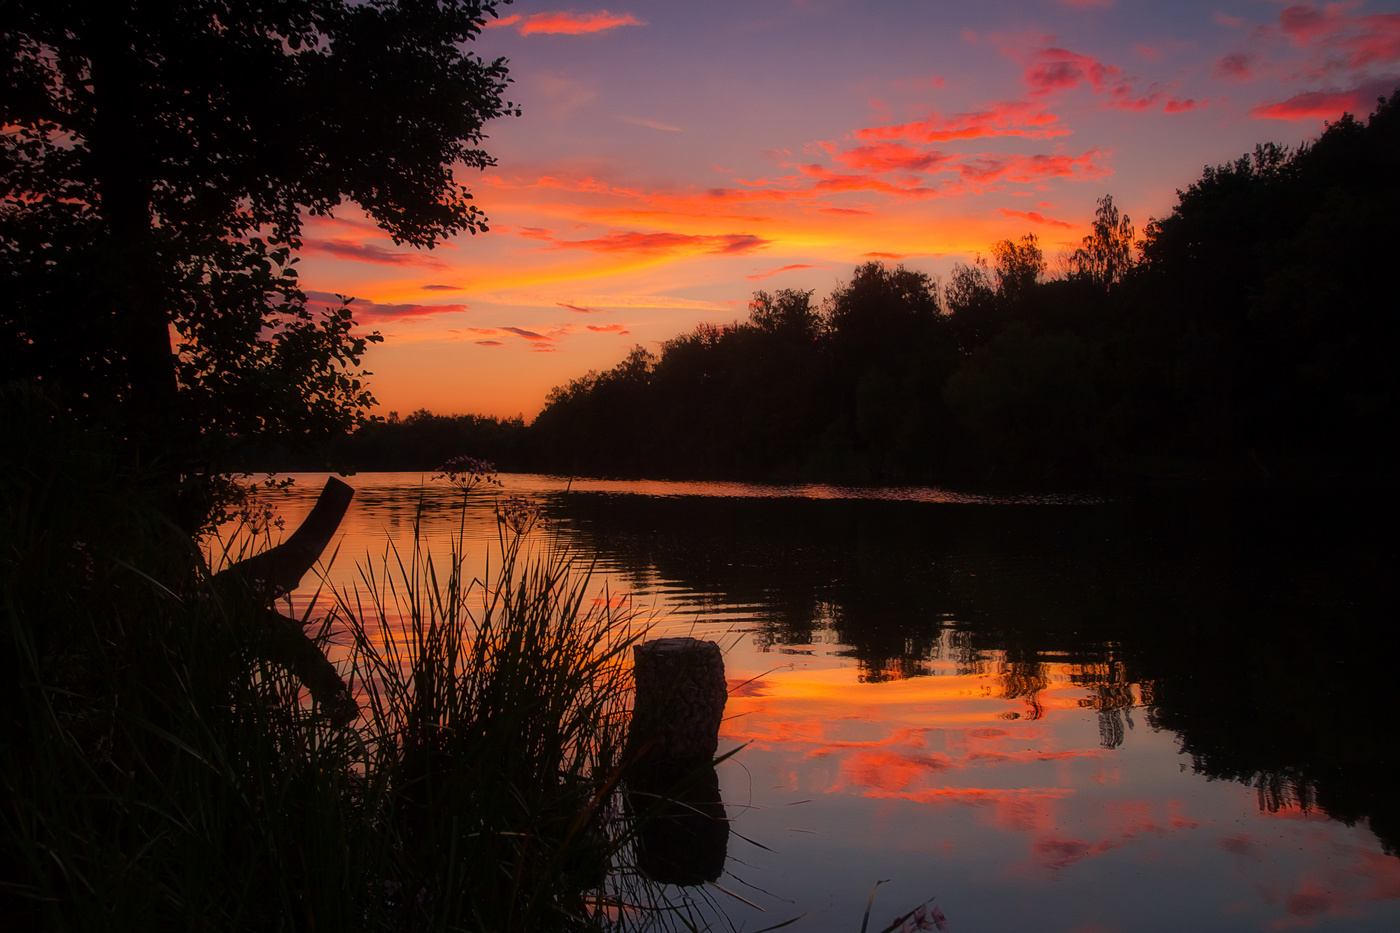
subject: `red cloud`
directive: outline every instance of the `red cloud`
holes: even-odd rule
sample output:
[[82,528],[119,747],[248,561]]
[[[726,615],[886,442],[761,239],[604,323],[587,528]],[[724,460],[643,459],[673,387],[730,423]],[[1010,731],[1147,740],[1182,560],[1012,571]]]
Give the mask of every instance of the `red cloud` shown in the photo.
[[783,272],[812,268],[820,268],[810,264],[791,264],[770,271],[749,275],[745,277],[750,280],[759,280],[779,274]]
[[1059,117],[1040,109],[1030,101],[1006,101],[992,104],[988,110],[953,114],[947,118],[932,113],[926,120],[906,124],[860,129],[854,135],[857,139],[868,140],[904,139],[917,142],[933,142],[986,137],[1011,136],[1041,139],[1069,134],[1069,129],[1057,125]]
[[[467,311],[470,306],[463,304],[437,305],[423,305],[410,303],[400,304],[382,304],[364,299],[354,299],[351,308],[355,320],[362,323],[390,320],[399,320],[413,318],[426,318],[437,314]],[[339,309],[342,303],[338,296],[326,292],[307,291],[308,306],[315,308]]]
[[[1339,4],[1319,9],[1311,5],[1299,5],[1286,8],[1280,15],[1280,26],[1297,47],[1313,46],[1341,50],[1345,56],[1343,66],[1354,69],[1377,63],[1393,63],[1400,58],[1400,14],[1381,14],[1354,18],[1346,16]],[[1334,66],[1329,63],[1323,70],[1330,70]]]
[[310,239],[303,241],[300,252],[318,252],[356,261],[390,265],[406,265],[439,268],[445,267],[445,263],[437,258],[424,255],[420,252],[398,252],[372,244],[358,243],[337,239]]
[[834,155],[835,161],[851,169],[878,173],[897,170],[927,172],[938,166],[951,161],[954,157],[940,151],[922,151],[891,141],[862,146]]
[[1038,154],[1030,156],[1016,155],[998,157],[987,155],[966,160],[959,168],[964,179],[980,187],[999,182],[1025,183],[1053,177],[1094,178],[1107,176],[1112,172],[1098,163],[1102,155],[1097,148],[1078,156]]
[[1256,56],[1242,52],[1235,52],[1222,58],[1217,64],[1215,73],[1217,77],[1226,77],[1241,80],[1249,80],[1254,77],[1253,64]]
[[1251,116],[1260,119],[1280,119],[1293,120],[1309,118],[1336,119],[1344,111],[1359,115],[1368,113],[1378,97],[1388,94],[1391,90],[1390,82],[1382,80],[1368,82],[1353,90],[1340,92],[1306,92],[1277,103],[1260,105],[1250,111]]
[[1162,106],[1162,112],[1169,114],[1180,113],[1207,106],[1209,101],[1198,101],[1193,98],[1185,100],[1178,100],[1174,98]]
[[750,234],[706,235],[694,235],[665,232],[657,233],[623,232],[587,240],[571,241],[554,241],[553,249],[582,249],[600,252],[641,252],[692,249],[718,254],[737,254],[750,252],[767,246],[772,241]]
[[1039,212],[1035,211],[1025,212],[1002,208],[1001,212],[1004,216],[1019,218],[1035,223],[1072,229],[1074,225],[1070,223],[1045,217]]
[[935,190],[918,184],[900,185],[880,180],[869,175],[859,174],[844,174],[833,172],[820,165],[813,164],[799,166],[799,173],[815,180],[813,190],[834,193],[860,191],[873,191],[903,197],[928,197],[937,194]]
[[1121,82],[1121,73],[1118,68],[1104,64],[1091,57],[1058,48],[1048,48],[1039,50],[1036,56],[1040,63],[1026,69],[1024,78],[1035,96],[1042,96],[1057,90],[1075,88],[1081,83],[1088,83],[1096,93],[1102,93],[1111,84]]
[[587,330],[594,332],[603,332],[626,333],[625,325],[617,324],[612,324],[608,325],[588,325]]
[[554,34],[575,35],[600,32],[626,25],[642,26],[647,24],[631,14],[613,14],[606,10],[581,14],[570,10],[559,12],[544,12],[527,16],[518,28],[521,35],[542,34]]

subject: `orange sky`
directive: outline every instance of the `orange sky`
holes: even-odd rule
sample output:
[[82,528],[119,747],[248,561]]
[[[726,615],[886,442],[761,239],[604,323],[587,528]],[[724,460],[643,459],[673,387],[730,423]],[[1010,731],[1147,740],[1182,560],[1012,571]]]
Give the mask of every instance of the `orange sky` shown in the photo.
[[1138,225],[1170,211],[1176,190],[1195,181],[1204,165],[1232,159],[1266,139],[1296,145],[1346,110],[1367,115],[1376,97],[1400,84],[1400,12],[1375,0],[1321,6],[1258,2],[1136,4],[1121,0],[1040,0],[992,4],[860,3],[823,0],[693,4],[635,3],[613,9],[558,9],[526,0],[513,4],[476,45],[479,55],[508,57],[522,117],[489,124],[486,146],[500,164],[480,176],[465,176],[491,228],[421,252],[397,246],[350,206],[308,224],[299,269],[313,300],[352,294],[359,322],[387,337],[366,359],[381,414],[425,407],[440,413],[536,414],[550,388],[593,369],[611,368],[635,343],[652,348],[699,323],[742,319],[754,289],[805,288],[824,296],[859,263],[874,258],[938,275],[998,239],[1036,232],[1051,262],[1084,234],[1098,198],[1109,192]]

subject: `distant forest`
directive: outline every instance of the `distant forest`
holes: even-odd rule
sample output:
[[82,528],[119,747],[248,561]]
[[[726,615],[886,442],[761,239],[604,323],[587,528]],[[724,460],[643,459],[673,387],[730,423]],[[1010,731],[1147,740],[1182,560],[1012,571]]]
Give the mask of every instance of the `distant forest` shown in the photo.
[[1319,476],[1393,471],[1400,432],[1400,301],[1397,296],[1400,201],[1400,96],[1397,92],[1364,123],[1346,114],[1312,143],[1294,149],[1266,143],[1235,162],[1207,168],[1168,215],[1137,232],[1108,195],[1100,201],[1092,231],[1052,274],[1034,234],[993,244],[987,257],[955,266],[946,283],[900,266],[867,263],[819,302],[810,291],[757,292],[747,321],[701,325],[652,352],[638,345],[615,369],[587,374],[553,390],[534,423],[474,416],[442,417],[424,411],[367,424],[323,453],[325,464],[360,469],[429,469],[462,452],[496,461],[501,468],[599,476],[899,482],[986,479],[1074,482],[1109,477]]

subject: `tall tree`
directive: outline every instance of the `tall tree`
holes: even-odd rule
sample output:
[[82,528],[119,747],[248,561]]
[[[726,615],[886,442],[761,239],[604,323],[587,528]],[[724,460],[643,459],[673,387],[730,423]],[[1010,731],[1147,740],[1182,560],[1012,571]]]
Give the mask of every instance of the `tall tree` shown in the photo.
[[371,336],[357,334],[348,307],[313,314],[296,279],[303,216],[328,214],[346,199],[357,204],[397,242],[426,248],[455,233],[486,228],[454,168],[492,165],[480,144],[486,119],[518,111],[502,97],[508,81],[504,61],[486,62],[464,49],[496,10],[493,0],[10,0],[0,10],[0,123],[0,271],[7,284],[0,315],[0,360],[6,374],[40,380],[76,416],[108,424],[174,474],[197,475],[217,470],[218,438],[257,433],[291,441],[349,426],[372,400],[356,368]]
[[1070,277],[1089,281],[1109,292],[1121,280],[1133,264],[1132,248],[1135,230],[1128,216],[1122,214],[1114,203],[1111,195],[1106,195],[1099,201],[1091,233],[1083,238],[1082,245],[1069,257]]

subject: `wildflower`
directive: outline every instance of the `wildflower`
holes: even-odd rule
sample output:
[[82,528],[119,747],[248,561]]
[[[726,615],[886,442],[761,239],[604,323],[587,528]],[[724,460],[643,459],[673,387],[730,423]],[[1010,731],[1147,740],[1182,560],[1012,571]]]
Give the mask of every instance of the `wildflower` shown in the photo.
[[498,521],[506,525],[517,535],[523,535],[529,532],[541,516],[541,507],[535,501],[514,496],[505,500],[500,506],[498,514]]
[[446,479],[450,484],[459,488],[466,492],[479,485],[494,485],[499,487],[503,485],[497,476],[496,466],[488,461],[468,456],[458,456],[450,459],[442,465],[436,479]]
[[278,512],[275,506],[261,501],[254,492],[249,492],[244,498],[241,506],[235,516],[254,536],[268,532],[274,527],[280,531],[285,528],[285,520]]

